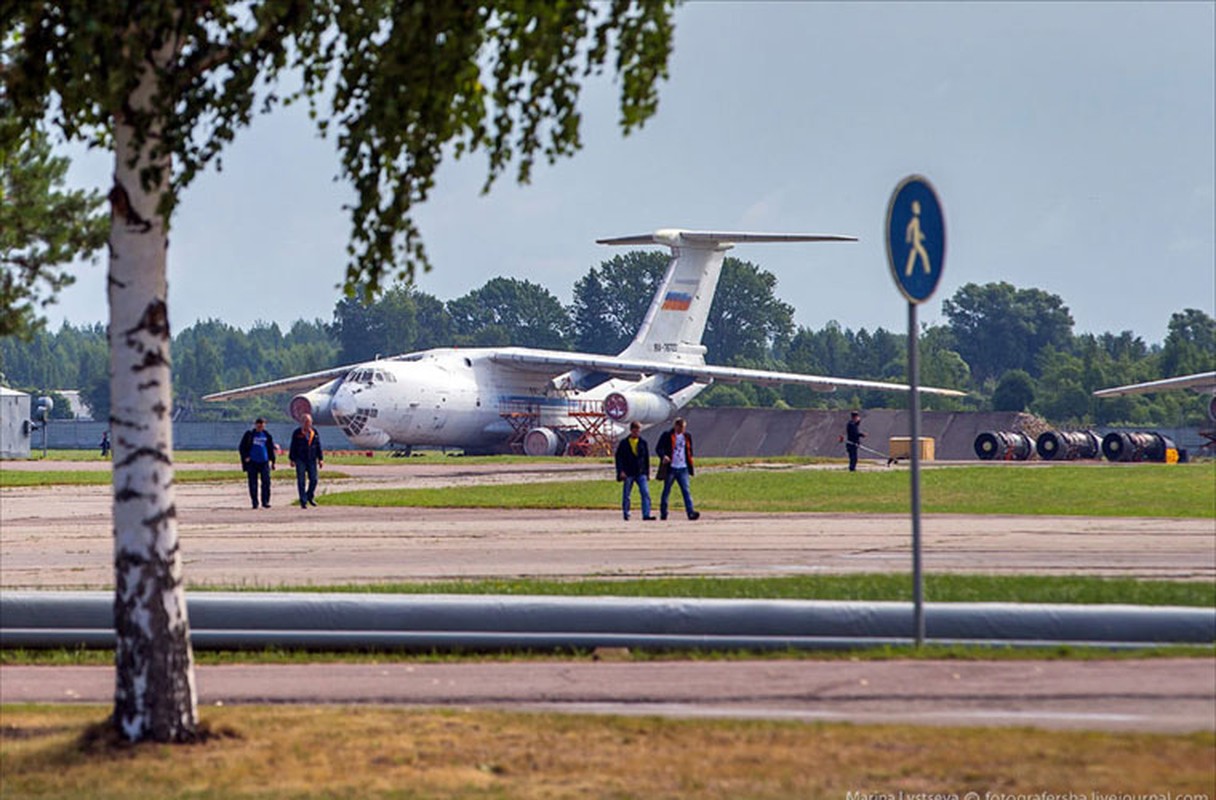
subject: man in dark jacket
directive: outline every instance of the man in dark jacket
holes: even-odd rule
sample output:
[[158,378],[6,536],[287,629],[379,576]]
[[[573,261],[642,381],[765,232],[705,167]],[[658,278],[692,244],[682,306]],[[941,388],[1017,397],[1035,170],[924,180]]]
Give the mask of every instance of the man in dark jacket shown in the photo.
[[314,496],[318,480],[318,469],[323,467],[323,453],[318,433],[313,426],[312,416],[305,413],[301,419],[301,426],[293,431],[289,453],[289,458],[296,471],[300,508],[306,508],[310,505],[315,506]]
[[271,489],[270,485],[271,471],[275,467],[276,450],[272,435],[265,428],[265,419],[257,418],[254,424],[254,428],[245,432],[238,448],[243,469],[247,474],[249,495],[254,509],[259,508],[259,498],[258,484],[261,480],[260,497],[261,507],[269,509]]
[[646,441],[640,437],[641,424],[635,421],[630,424],[630,435],[618,444],[615,454],[615,463],[617,474],[617,480],[623,482],[622,509],[624,520],[630,519],[632,485],[636,483],[638,487],[642,506],[643,519],[649,521],[654,520],[651,511],[651,499],[648,486],[649,464],[649,449]]
[[848,454],[849,464],[849,471],[855,471],[858,460],[858,453],[861,439],[867,435],[860,431],[861,414],[855,410],[850,413],[850,419],[846,427],[846,449]]
[[660,519],[666,520],[668,516],[668,501],[673,481],[679,483],[687,515],[690,520],[698,520],[701,514],[695,510],[689,484],[689,478],[694,475],[693,441],[690,433],[686,432],[686,421],[681,417],[677,417],[673,423],[673,428],[665,432],[658,440],[656,446],[656,453],[660,458],[660,472],[664,479],[664,486],[660,503]]

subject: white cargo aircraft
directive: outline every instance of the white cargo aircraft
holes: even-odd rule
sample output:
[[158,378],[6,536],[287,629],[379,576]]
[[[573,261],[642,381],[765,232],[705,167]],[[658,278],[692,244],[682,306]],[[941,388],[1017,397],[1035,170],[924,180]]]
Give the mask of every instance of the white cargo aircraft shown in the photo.
[[1095,397],[1113,397],[1185,389],[1189,389],[1209,395],[1208,408],[1208,415],[1211,420],[1216,421],[1216,371],[1212,371],[1104,389],[1093,391]]
[[[598,240],[601,245],[667,245],[674,254],[633,342],[617,356],[512,347],[476,348],[440,348],[389,357],[216,393],[203,399],[217,401],[309,388],[291,400],[289,411],[295,420],[310,412],[317,424],[336,424],[357,447],[455,447],[470,452],[504,452],[512,446],[533,456],[565,453],[569,443],[599,421],[601,431],[614,438],[623,434],[630,420],[648,426],[663,422],[713,382],[748,382],[767,385],[798,384],[822,391],[845,389],[909,390],[906,385],[842,378],[707,365],[701,340],[726,251],[736,243],[856,241],[856,237],[833,235],[708,232],[668,229],[649,234]],[[921,392],[961,397],[962,391],[921,387]]]

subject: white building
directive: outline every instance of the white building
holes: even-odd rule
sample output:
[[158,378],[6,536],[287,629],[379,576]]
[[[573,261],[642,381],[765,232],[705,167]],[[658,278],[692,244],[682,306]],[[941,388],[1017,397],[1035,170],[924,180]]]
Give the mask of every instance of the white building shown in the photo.
[[31,436],[32,426],[30,420],[31,400],[30,395],[0,386],[0,458],[29,458],[31,454]]
[[92,420],[93,418],[91,409],[87,402],[83,399],[79,390],[56,390],[68,403],[71,414],[71,418],[77,420]]

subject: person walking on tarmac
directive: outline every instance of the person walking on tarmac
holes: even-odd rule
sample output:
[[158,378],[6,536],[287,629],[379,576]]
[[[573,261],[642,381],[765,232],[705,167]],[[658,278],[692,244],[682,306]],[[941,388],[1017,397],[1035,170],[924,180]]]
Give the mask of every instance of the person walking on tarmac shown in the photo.
[[641,424],[634,420],[630,425],[630,434],[618,444],[615,454],[615,464],[617,472],[617,480],[623,482],[622,511],[624,520],[630,520],[632,485],[637,483],[641,500],[643,519],[647,521],[655,520],[651,508],[651,498],[648,486],[649,466],[649,449],[646,441],[640,437]]
[[323,453],[318,433],[313,426],[313,420],[311,415],[305,413],[301,419],[301,426],[293,431],[289,453],[290,462],[296,470],[299,501],[301,509],[316,505],[314,496],[318,480],[318,469],[323,467]]
[[849,471],[856,471],[859,450],[861,439],[867,435],[860,431],[861,416],[859,411],[853,410],[850,415],[850,419],[846,427],[846,449],[848,454],[849,464]]
[[691,520],[697,520],[702,515],[695,510],[689,484],[689,478],[694,475],[694,452],[692,435],[686,431],[686,421],[681,417],[677,417],[673,423],[673,428],[662,434],[656,445],[655,452],[661,458],[658,477],[663,477],[664,485],[660,505],[660,520],[668,519],[668,501],[673,481],[679,483],[687,516]]
[[275,466],[276,450],[272,435],[265,428],[265,420],[259,417],[255,421],[253,429],[245,432],[238,447],[243,470],[247,473],[248,487],[252,508],[257,509],[259,505],[259,496],[258,483],[261,482],[260,493],[261,508],[269,508],[271,491],[270,483],[271,473]]

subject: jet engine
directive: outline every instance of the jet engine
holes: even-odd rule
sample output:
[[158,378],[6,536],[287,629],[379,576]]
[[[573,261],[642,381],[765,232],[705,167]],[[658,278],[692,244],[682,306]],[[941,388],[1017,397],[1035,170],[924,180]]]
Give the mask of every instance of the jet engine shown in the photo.
[[536,427],[527,432],[523,441],[523,448],[526,455],[533,456],[545,456],[560,455],[564,453],[567,445],[566,439],[561,432],[547,427]]
[[616,422],[631,422],[636,421],[644,425],[662,422],[672,416],[677,410],[676,405],[667,396],[652,392],[639,391],[629,393],[613,392],[607,395],[604,401],[604,411],[607,416]]
[[1074,431],[1051,431],[1043,432],[1036,440],[1036,451],[1041,459],[1048,460],[1094,459],[1101,457],[1101,440],[1095,432],[1090,430]]
[[981,432],[976,438],[973,445],[977,457],[982,460],[1012,460],[1023,461],[1029,459],[1034,452],[1034,442],[1025,432],[997,430]]
[[331,406],[333,395],[343,379],[338,378],[308,392],[294,396],[289,405],[289,412],[292,418],[298,422],[302,421],[303,415],[308,414],[312,416],[314,424],[321,425],[331,425],[336,424],[332,412]]
[[1117,431],[1106,434],[1102,441],[1102,451],[1108,460],[1114,462],[1154,462],[1175,463],[1180,460],[1180,452],[1172,439],[1155,432],[1123,432]]

